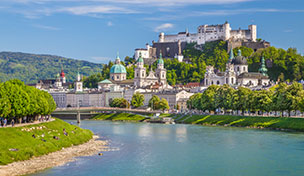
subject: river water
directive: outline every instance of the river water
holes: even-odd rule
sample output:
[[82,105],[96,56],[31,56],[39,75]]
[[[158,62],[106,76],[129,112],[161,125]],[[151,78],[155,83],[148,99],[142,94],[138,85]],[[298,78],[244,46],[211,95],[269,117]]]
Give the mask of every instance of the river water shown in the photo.
[[[74,162],[68,163],[63,166],[52,168],[33,175],[38,176],[46,175],[49,176],[64,176],[68,175],[75,176],[126,176],[130,175],[143,176],[148,176],[152,175],[161,176],[195,175],[226,176],[255,176],[304,175],[304,133],[290,133],[240,128],[220,127],[211,127],[192,125],[183,125],[181,124],[173,125],[138,123],[130,123],[103,121],[82,121],[80,126],[91,130],[110,142],[109,147],[114,151],[103,152],[104,156],[98,156],[80,157]],[[75,121],[67,121],[71,123],[75,123]]]

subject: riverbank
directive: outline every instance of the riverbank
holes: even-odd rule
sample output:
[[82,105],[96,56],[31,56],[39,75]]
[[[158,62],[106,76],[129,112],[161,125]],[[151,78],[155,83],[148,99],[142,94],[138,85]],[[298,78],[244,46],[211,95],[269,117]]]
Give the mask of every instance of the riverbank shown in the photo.
[[117,121],[134,122],[141,122],[147,118],[143,116],[142,115],[126,113],[102,113],[97,115],[90,119],[95,120],[106,120]]
[[176,119],[177,124],[178,123],[189,124],[206,125],[217,126],[222,126],[243,127],[250,128],[269,129],[274,130],[291,131],[295,131],[304,132],[304,119],[302,118],[297,118],[277,117],[273,117],[251,116],[241,116],[221,115],[188,115],[184,116],[181,116],[181,118]]
[[[221,115],[193,115],[171,114],[161,114],[159,118],[168,117],[173,118],[176,123],[185,124],[207,125],[210,126],[221,126],[240,127],[251,128],[266,129],[288,131],[295,131],[304,132],[304,118],[299,118],[277,117],[250,116],[243,116]],[[92,119],[99,120],[126,121],[133,122],[149,122],[146,117],[139,115],[124,113],[115,113],[113,114],[99,114]]]
[[29,160],[16,162],[4,166],[0,166],[0,175],[3,176],[15,176],[29,174],[33,173],[52,167],[64,165],[65,163],[73,161],[75,157],[82,156],[89,156],[95,154],[98,152],[107,150],[107,142],[105,141],[98,140],[98,136],[94,136],[91,140],[84,144],[79,145],[70,147],[68,148],[63,148],[62,150],[38,157],[35,157]]
[[0,141],[0,165],[4,165],[18,161],[22,161],[27,160],[31,158],[40,156],[45,155],[49,153],[61,150],[62,148],[66,148],[75,145],[79,145],[87,142],[92,139],[93,134],[90,130],[82,129],[77,126],[72,125],[63,121],[59,119],[55,119],[54,121],[50,122],[31,125],[21,127],[7,128],[1,128],[0,131],[1,140]]

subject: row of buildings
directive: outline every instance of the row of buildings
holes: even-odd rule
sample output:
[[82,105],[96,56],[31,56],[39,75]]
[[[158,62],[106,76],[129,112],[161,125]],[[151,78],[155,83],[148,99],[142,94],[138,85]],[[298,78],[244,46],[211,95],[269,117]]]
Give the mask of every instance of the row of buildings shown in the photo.
[[[254,89],[260,89],[271,85],[267,72],[264,58],[262,58],[262,65],[258,72],[248,72],[248,62],[239,49],[236,57],[231,50],[236,46],[232,45],[238,42],[244,43],[249,43],[254,47],[268,47],[267,43],[260,45],[262,43],[257,41],[257,36],[256,25],[249,25],[247,30],[231,30],[229,22],[219,25],[202,25],[198,27],[197,33],[192,34],[187,31],[173,35],[160,34],[158,42],[153,42],[153,47],[147,44],[146,49],[135,49],[136,66],[134,72],[134,79],[127,79],[127,71],[125,67],[122,63],[118,55],[116,59],[115,63],[110,69],[110,74],[108,79],[103,80],[98,83],[98,88],[90,89],[84,88],[81,75],[78,72],[74,83],[66,83],[65,74],[63,70],[57,75],[56,79],[39,81],[35,86],[40,89],[46,90],[53,96],[57,106],[61,108],[70,107],[105,107],[109,106],[111,101],[116,98],[124,98],[130,102],[134,93],[138,92],[144,95],[145,99],[143,108],[147,108],[149,101],[154,94],[167,100],[171,109],[179,107],[181,111],[187,110],[187,100],[195,93],[201,92],[211,85],[219,85],[228,84],[234,87],[242,86]],[[182,52],[187,43],[205,44],[206,42],[220,40],[228,41],[228,48],[230,48],[230,56],[224,72],[217,70],[212,66],[208,66],[204,76],[204,80],[200,83],[189,83],[186,85],[172,87],[167,82],[167,71],[164,64],[163,55],[170,58],[174,57],[178,59],[182,62],[183,60]],[[151,65],[156,62],[157,67],[154,71],[151,66],[148,73],[145,63]]]

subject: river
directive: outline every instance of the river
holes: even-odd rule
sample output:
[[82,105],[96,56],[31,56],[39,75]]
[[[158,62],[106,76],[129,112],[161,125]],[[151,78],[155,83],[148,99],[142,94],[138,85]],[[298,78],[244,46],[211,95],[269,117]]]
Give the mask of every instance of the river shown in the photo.
[[[31,175],[34,176],[64,176],[68,175],[73,176],[126,176],[130,175],[147,176],[153,175],[160,176],[197,175],[224,176],[255,176],[304,175],[304,133],[288,133],[282,132],[240,128],[226,127],[211,127],[192,125],[185,125],[181,124],[173,125],[138,123],[130,123],[103,121],[82,121],[80,126],[91,130],[110,142],[109,146],[113,151],[104,152],[102,156],[79,157],[75,162],[68,163],[63,166],[53,168]],[[67,121],[71,123],[75,123],[75,121]]]

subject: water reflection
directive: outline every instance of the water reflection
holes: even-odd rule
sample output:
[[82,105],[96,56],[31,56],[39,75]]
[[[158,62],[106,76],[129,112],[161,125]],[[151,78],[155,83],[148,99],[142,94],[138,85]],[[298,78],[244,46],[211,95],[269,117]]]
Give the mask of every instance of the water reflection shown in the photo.
[[187,140],[187,128],[184,126],[178,126],[176,129],[176,134],[177,142],[186,142]]

